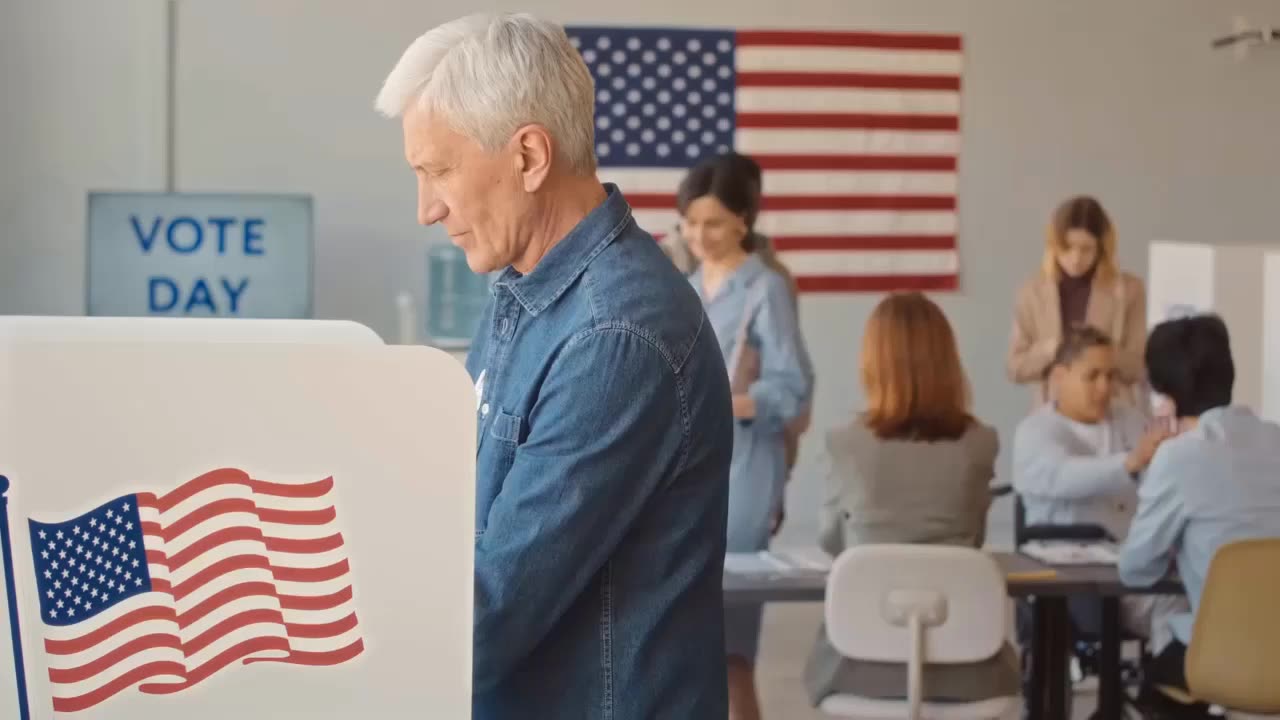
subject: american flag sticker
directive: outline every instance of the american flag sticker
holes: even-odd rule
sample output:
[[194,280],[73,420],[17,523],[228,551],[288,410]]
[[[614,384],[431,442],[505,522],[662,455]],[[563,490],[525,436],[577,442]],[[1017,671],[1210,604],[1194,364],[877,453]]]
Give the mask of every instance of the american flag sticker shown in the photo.
[[29,529],[54,711],[72,713],[93,708],[134,687],[143,694],[165,695],[185,691],[227,667],[267,662],[301,666],[337,666],[364,652],[344,538],[337,528],[332,477],[297,484],[258,480],[235,468],[206,473],[162,494],[147,492],[124,495],[69,519],[52,522],[30,519]]
[[949,290],[958,287],[957,167],[960,148],[962,37],[945,34],[570,26],[566,30],[591,71],[596,87],[596,148],[602,180],[616,183],[633,206],[638,224],[657,236],[672,232],[678,222],[674,194],[687,168],[706,156],[732,150],[752,156],[763,168],[763,206],[756,230],[772,237],[780,258],[796,276],[801,291]]

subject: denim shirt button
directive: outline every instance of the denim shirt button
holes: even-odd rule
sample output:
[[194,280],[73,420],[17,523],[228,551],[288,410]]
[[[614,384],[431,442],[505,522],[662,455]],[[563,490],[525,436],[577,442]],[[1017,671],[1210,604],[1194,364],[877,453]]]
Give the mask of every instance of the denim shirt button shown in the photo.
[[481,408],[481,416],[487,416],[490,410],[490,406],[488,403],[484,403]]

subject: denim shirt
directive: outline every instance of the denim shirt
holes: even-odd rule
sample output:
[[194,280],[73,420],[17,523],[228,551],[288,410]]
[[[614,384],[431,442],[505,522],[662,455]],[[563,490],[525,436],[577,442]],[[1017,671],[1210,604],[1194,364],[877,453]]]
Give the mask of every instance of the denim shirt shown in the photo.
[[620,190],[606,184],[607,199],[546,254],[529,275],[508,268],[499,275],[466,364],[477,387],[478,432],[474,610],[473,708],[474,718],[622,719],[726,717],[727,707],[723,633],[722,582],[733,424],[728,378],[717,340],[696,294],[649,235],[638,227]]
[[1211,409],[1200,416],[1197,428],[1164,442],[1155,455],[1141,487],[1137,514],[1119,559],[1120,579],[1132,586],[1149,586],[1161,580],[1175,564],[1193,611],[1168,618],[1172,632],[1185,645],[1190,645],[1194,620],[1212,558],[1220,547],[1237,540],[1280,537],[1280,426],[1263,420],[1243,406],[1230,406]]

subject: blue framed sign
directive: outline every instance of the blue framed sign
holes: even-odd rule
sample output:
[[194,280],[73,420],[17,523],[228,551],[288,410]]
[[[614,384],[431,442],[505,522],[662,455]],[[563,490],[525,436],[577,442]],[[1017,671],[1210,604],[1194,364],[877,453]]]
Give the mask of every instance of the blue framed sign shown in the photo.
[[87,313],[92,316],[131,316],[220,317],[302,319],[312,316],[313,236],[312,198],[298,195],[93,192],[88,197],[87,250]]

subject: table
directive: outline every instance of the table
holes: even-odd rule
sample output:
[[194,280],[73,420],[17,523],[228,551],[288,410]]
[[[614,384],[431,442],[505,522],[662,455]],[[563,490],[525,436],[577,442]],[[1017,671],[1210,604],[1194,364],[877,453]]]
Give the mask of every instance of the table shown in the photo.
[[[1121,584],[1116,568],[1112,566],[1049,566],[1019,553],[995,552],[993,556],[1005,571],[1009,597],[1032,600],[1034,630],[1031,642],[1031,685],[1034,697],[1028,698],[1030,720],[1065,720],[1068,665],[1070,650],[1068,598],[1085,596],[1098,597],[1102,604],[1102,617],[1098,704],[1097,717],[1103,720],[1123,718],[1123,692],[1120,675],[1121,624],[1120,619],[1120,598],[1127,595],[1144,594],[1181,594],[1184,588],[1176,578],[1169,578],[1149,588],[1133,588]],[[725,604],[761,604],[775,602],[820,602],[824,601],[826,577],[824,573],[810,572],[794,575],[741,575],[726,571],[723,583]]]

